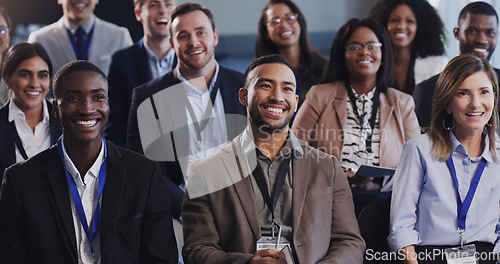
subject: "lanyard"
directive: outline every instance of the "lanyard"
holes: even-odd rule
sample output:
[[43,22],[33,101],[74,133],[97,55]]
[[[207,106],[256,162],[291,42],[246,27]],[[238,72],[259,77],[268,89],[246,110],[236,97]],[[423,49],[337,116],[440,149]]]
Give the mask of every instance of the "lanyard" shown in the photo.
[[91,253],[94,254],[92,243],[96,235],[100,225],[100,208],[99,201],[101,197],[105,182],[106,178],[106,151],[107,153],[106,143],[105,139],[101,136],[103,144],[104,150],[104,160],[99,171],[98,186],[98,195],[97,204],[92,220],[92,228],[90,231],[89,229],[86,218],[81,199],[75,182],[73,178],[66,168],[62,146],[62,135],[57,142],[58,150],[67,176],[70,189],[74,204],[85,232],[90,244],[91,249]]
[[71,31],[67,29],[68,37],[69,35],[70,42],[73,48],[73,50],[78,60],[88,60],[88,53],[90,45],[91,40],[93,35],[93,31],[94,27],[92,27],[92,28],[88,34],[85,42],[84,45],[83,53],[81,58],[78,58],[78,50],[74,36],[71,32]]
[[187,109],[191,118],[193,122],[193,125],[197,134],[197,137],[198,141],[201,141],[201,133],[205,128],[209,122],[212,111],[214,109],[215,105],[216,96],[219,89],[220,83],[220,79],[222,79],[215,76],[213,77],[216,77],[216,81],[214,87],[212,87],[212,90],[210,94],[210,99],[211,101],[207,106],[203,115],[201,122],[198,122],[195,115],[191,105],[188,100],[187,107]]
[[[275,223],[274,211],[284,183],[291,159],[291,156],[284,158],[284,159],[279,168],[276,182],[274,190],[272,197],[270,197],[264,174],[261,167],[258,164],[253,172],[254,177],[265,202],[271,212],[272,216],[272,223]],[[293,152],[289,154],[293,155]]]
[[465,226],[466,216],[477,188],[479,182],[487,162],[483,157],[472,180],[471,185],[463,202],[463,204],[461,200],[459,192],[459,184],[454,165],[452,158],[452,154],[451,153],[447,161],[448,165],[454,181],[457,191],[457,204],[458,224],[459,230],[464,230],[466,225]]
[[14,141],[20,153],[24,159],[25,160],[29,159],[28,158],[27,154],[23,146],[19,135],[16,128],[14,121],[10,121],[12,122],[9,122],[9,126],[11,134],[14,138]]
[[[365,141],[366,143],[366,151],[369,153],[373,153],[372,147],[372,138],[374,131],[376,116],[379,106],[380,89],[376,87],[375,93],[373,99],[373,106],[371,115],[370,120],[371,133],[368,135]],[[361,116],[359,115],[357,105],[356,103],[357,99],[354,94],[352,90],[352,87],[347,79],[345,81],[345,87],[352,105],[354,114],[355,114],[359,121],[362,129],[363,129]]]

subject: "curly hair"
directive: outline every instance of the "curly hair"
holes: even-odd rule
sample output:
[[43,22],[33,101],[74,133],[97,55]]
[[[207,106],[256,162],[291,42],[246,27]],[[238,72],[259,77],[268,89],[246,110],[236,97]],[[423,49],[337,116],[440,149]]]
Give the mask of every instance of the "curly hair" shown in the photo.
[[446,38],[443,23],[435,8],[430,5],[427,0],[379,0],[372,8],[369,12],[368,17],[377,21],[386,27],[387,27],[390,15],[399,5],[406,4],[411,8],[416,17],[417,23],[417,30],[415,38],[413,42],[413,51],[419,56],[423,58],[432,55],[443,55],[445,51],[445,42]]
[[314,51],[309,39],[305,17],[296,4],[289,0],[270,0],[266,6],[263,9],[260,16],[258,24],[258,30],[255,47],[255,51],[256,57],[261,57],[265,55],[278,54],[278,46],[268,37],[267,24],[267,17],[266,12],[270,6],[281,3],[287,5],[292,11],[298,15],[298,20],[296,21],[300,24],[301,32],[299,37],[300,55],[300,65],[304,67],[301,69],[307,73],[310,69],[310,65],[312,65],[312,57],[311,55]]
[[380,90],[381,92],[385,92],[388,87],[394,87],[395,83],[393,75],[394,76],[392,48],[388,34],[384,27],[375,20],[367,18],[364,19],[352,18],[341,27],[337,33],[333,42],[330,55],[330,60],[325,72],[323,79],[323,83],[339,81],[344,81],[349,75],[345,63],[345,47],[350,37],[357,28],[366,27],[372,30],[382,45],[382,57],[381,64],[376,77],[376,85]]

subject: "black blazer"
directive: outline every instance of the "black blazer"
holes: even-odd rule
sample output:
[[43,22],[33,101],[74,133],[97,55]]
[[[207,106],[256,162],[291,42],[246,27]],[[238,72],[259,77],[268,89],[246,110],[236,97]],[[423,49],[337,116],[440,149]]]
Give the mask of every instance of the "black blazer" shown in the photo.
[[[416,86],[413,95],[415,102],[415,111],[417,115],[418,120],[421,127],[430,127],[432,110],[433,95],[437,81],[440,75],[438,74],[422,82]],[[500,69],[494,68],[497,75],[500,79]],[[499,104],[500,102],[500,96],[499,99]],[[499,112],[500,114],[500,107]]]
[[[148,54],[144,46],[143,38],[133,45],[118,51],[114,53],[112,57],[108,75],[110,113],[109,120],[104,130],[104,134],[105,138],[122,147],[126,147],[126,133],[128,117],[131,104],[131,99],[134,88],[153,79],[153,75],[150,68]],[[173,68],[177,63],[177,56],[174,57]]]
[[[132,104],[129,116],[127,132],[127,142],[128,148],[137,152],[144,153],[143,148],[141,143],[137,119],[137,109],[141,103],[155,94],[176,84],[181,82],[176,76],[175,71],[171,71],[165,75],[149,82],[134,89],[132,100]],[[221,94],[224,105],[225,114],[238,114],[246,117],[246,108],[239,102],[238,93],[239,89],[244,86],[244,74],[219,66],[219,72],[217,77],[220,84],[219,90]],[[166,170],[168,176],[172,181],[178,185],[182,184],[184,181],[183,177],[176,165],[169,162],[166,162],[170,168]],[[246,124],[244,124],[238,134],[243,130]],[[182,105],[183,102],[175,102]],[[185,109],[179,109],[179,113]]]
[[[15,145],[14,136],[9,128],[9,123],[8,119],[9,111],[9,101],[0,110],[0,171],[3,175],[4,170],[16,162],[15,149]],[[55,144],[57,140],[60,136],[62,132],[60,122],[52,113],[52,104],[46,100],[48,111],[50,116],[49,121],[50,130],[51,144]]]
[[[24,162],[20,162],[6,170],[0,197],[0,263],[77,263],[76,241],[71,208],[71,203],[66,174],[57,149],[57,144]],[[178,254],[172,224],[169,199],[165,186],[162,182],[158,164],[136,153],[107,142],[107,175],[102,197],[100,235],[102,263],[124,264],[129,263],[178,263]]]

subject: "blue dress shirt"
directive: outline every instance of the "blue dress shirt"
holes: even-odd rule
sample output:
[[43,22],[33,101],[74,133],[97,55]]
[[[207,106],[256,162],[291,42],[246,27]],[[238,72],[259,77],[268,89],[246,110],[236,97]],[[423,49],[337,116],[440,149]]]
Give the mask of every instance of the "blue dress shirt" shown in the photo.
[[[405,144],[402,156],[394,176],[394,185],[392,195],[390,233],[388,240],[391,250],[395,251],[409,245],[460,245],[460,238],[458,230],[457,201],[456,187],[447,163],[439,161],[433,158],[432,149],[433,144],[429,136],[425,134],[411,140]],[[466,226],[464,234],[464,244],[475,241],[495,243],[494,252],[499,252],[500,248],[499,238],[500,194],[500,163],[493,160],[488,143],[485,144],[485,149],[480,157],[470,157],[466,152],[464,147],[450,131],[453,149],[452,156],[460,186],[459,190],[460,198],[464,200],[481,158],[485,159],[487,163],[479,183],[466,218]],[[488,136],[484,134],[485,142],[489,142]]]

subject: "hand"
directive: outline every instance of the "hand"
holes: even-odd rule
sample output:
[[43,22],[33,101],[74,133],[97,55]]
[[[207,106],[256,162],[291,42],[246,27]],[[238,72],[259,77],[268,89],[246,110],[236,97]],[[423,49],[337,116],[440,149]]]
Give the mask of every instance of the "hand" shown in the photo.
[[249,264],[275,264],[286,263],[285,256],[285,255],[281,250],[273,249],[262,249],[264,250],[260,250],[256,251],[254,255]]
[[355,172],[351,170],[347,170],[346,172],[345,170],[345,173],[347,177],[347,178],[351,178],[355,177]]

